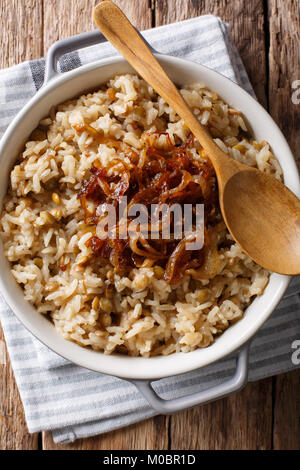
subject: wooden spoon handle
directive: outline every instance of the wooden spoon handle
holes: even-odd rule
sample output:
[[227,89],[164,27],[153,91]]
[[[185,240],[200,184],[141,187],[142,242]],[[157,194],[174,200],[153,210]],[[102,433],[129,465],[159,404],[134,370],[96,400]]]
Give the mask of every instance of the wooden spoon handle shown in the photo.
[[124,14],[114,3],[109,0],[105,0],[96,6],[93,13],[94,21],[104,35],[112,44],[144,79],[172,107],[184,121],[206,151],[214,166],[218,177],[219,170],[222,170],[222,182],[233,174],[236,170],[232,168],[236,163],[220,150],[206,130],[197,120],[173,83],[169,78],[141,37]]

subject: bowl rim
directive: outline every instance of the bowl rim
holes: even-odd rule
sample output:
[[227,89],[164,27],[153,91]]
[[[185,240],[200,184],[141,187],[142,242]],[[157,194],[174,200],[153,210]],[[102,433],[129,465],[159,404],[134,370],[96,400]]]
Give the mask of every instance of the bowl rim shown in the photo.
[[[249,341],[271,314],[281,299],[292,277],[271,273],[269,284],[261,298],[265,296],[271,283],[276,284],[276,289],[260,317],[250,329],[246,331],[235,341],[229,342],[222,352],[214,350],[215,341],[211,346],[186,353],[175,353],[168,356],[161,356],[149,358],[114,355],[105,355],[100,352],[89,350],[62,338],[51,338],[42,331],[37,321],[33,322],[23,313],[24,303],[36,312],[34,308],[23,297],[23,302],[20,302],[19,295],[9,295],[7,287],[9,281],[2,268],[0,274],[0,290],[5,300],[16,316],[29,331],[40,341],[56,353],[73,363],[91,370],[127,379],[158,379],[191,371],[205,366],[224,358]],[[219,76],[218,81],[223,81],[226,85],[252,102],[277,133],[286,152],[285,157],[287,162],[283,169],[284,173],[288,171],[289,175],[287,186],[300,197],[300,180],[296,164],[285,138],[277,125],[267,112],[251,95],[238,85],[220,73],[192,61],[163,54],[155,54],[160,62],[178,67],[191,67],[199,70],[199,81],[201,81],[201,71],[212,77]],[[119,63],[127,63],[121,56],[114,56],[83,65],[76,69],[60,74],[52,79],[39,90],[19,112],[8,127],[0,142],[0,162],[5,147],[18,127],[21,121],[43,97],[51,93],[58,87],[75,77],[92,72],[105,66],[115,65]],[[0,255],[2,267],[5,263],[9,265],[1,249]],[[236,325],[232,326],[222,334],[221,338]],[[16,282],[11,276],[16,288],[21,289]],[[256,298],[250,305],[255,305]],[[200,353],[206,350],[206,355],[201,354]],[[246,319],[244,316],[238,323]],[[85,93],[84,89],[80,94]]]

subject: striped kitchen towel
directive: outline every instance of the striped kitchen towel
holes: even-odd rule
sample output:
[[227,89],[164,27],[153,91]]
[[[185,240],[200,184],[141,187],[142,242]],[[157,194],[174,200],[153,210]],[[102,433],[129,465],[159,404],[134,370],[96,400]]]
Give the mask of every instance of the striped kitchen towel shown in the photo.
[[[133,385],[124,380],[92,372],[74,365],[49,350],[37,340],[24,328],[4,302],[0,298],[0,316],[11,360],[24,408],[29,431],[52,430],[55,442],[67,443],[76,439],[106,432],[145,419],[155,414]],[[218,18],[208,15],[143,32],[144,36],[154,48],[162,52],[195,61],[214,69],[240,84],[249,92],[253,92],[242,63],[228,32],[228,26]],[[300,291],[300,278],[294,278],[285,297],[267,322],[253,340],[250,352],[250,380],[255,380],[297,368],[298,357],[295,352],[300,336],[300,301],[297,295]],[[21,64],[12,68],[0,71],[0,132],[3,133],[11,120],[21,108],[36,92],[43,82],[44,70],[44,59]],[[231,356],[201,370],[161,380],[154,385],[157,390],[164,398],[172,398],[189,394],[216,384],[234,373],[235,358]],[[107,42],[65,55],[59,65],[61,73],[97,59],[115,55],[116,51]]]

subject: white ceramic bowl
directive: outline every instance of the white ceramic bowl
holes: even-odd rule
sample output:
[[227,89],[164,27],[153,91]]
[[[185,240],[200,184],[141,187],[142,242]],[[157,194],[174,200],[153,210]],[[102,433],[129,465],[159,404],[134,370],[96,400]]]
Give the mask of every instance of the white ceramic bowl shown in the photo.
[[[241,320],[223,333],[211,346],[188,353],[178,353],[166,357],[144,358],[135,358],[116,355],[108,356],[79,346],[60,337],[51,323],[24,300],[22,291],[11,275],[9,265],[4,256],[1,244],[0,261],[0,288],[5,299],[21,322],[40,340],[51,349],[74,363],[92,370],[129,379],[156,379],[190,371],[209,364],[222,358],[238,348],[251,338],[271,314],[288,286],[289,278],[281,275],[272,274],[264,294],[252,303]],[[77,69],[52,78],[27,104],[12,122],[1,141],[0,150],[0,199],[1,203],[6,192],[9,179],[9,173],[25,142],[40,120],[48,115],[51,107],[81,94],[86,90],[96,88],[116,74],[133,71],[123,58],[115,57],[83,66]],[[285,184],[300,197],[300,186],[298,172],[292,155],[288,145],[280,130],[265,110],[247,93],[241,88],[221,75],[198,64],[164,55],[158,55],[157,58],[174,82],[180,85],[198,81],[204,82],[209,88],[215,91],[232,106],[241,110],[248,119],[257,140],[267,140],[271,145],[283,169]]]

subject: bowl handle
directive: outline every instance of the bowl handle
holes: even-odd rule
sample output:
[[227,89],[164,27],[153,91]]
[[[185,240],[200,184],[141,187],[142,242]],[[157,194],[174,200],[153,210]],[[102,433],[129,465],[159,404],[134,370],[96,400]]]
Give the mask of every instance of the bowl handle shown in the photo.
[[145,380],[130,380],[138,389],[146,399],[154,410],[161,414],[171,414],[198,405],[205,404],[224,397],[240,390],[246,385],[248,377],[248,366],[249,344],[248,342],[239,352],[237,357],[235,374],[229,379],[222,383],[202,391],[186,396],[174,399],[166,400],[160,397],[153,389],[151,381]]
[[[45,71],[44,85],[52,79],[59,74],[57,67],[59,59],[65,54],[73,51],[94,45],[102,43],[107,41],[106,39],[99,30],[94,30],[89,32],[88,32],[77,35],[64,39],[58,41],[53,44],[48,51],[46,58]],[[145,39],[142,35],[138,32],[142,38],[153,52],[157,52],[153,48]]]
[[44,85],[52,79],[59,74],[57,67],[59,59],[65,54],[73,51],[104,42],[106,40],[99,30],[95,30],[93,31],[87,32],[64,39],[58,41],[53,44],[48,51],[46,58]]

